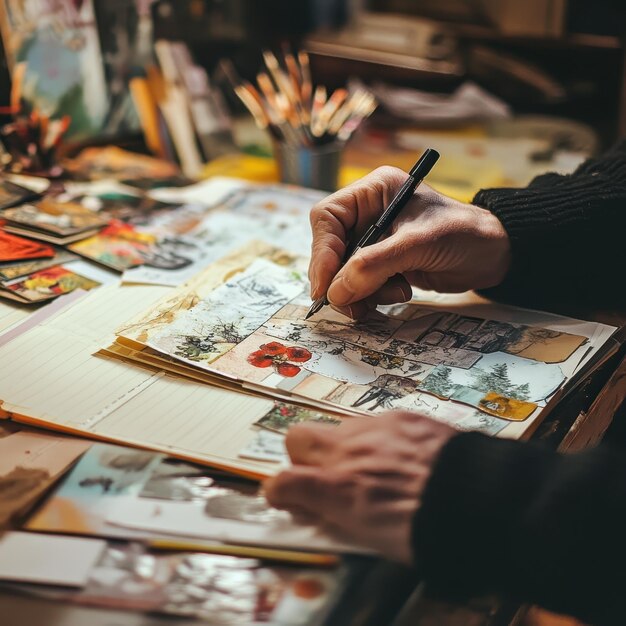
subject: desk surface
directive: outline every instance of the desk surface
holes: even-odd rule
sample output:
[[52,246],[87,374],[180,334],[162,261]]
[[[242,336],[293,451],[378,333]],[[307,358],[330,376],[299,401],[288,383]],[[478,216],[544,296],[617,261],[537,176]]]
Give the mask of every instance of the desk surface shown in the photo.
[[[379,562],[354,590],[325,625],[360,626],[429,626],[434,623],[440,626],[500,626],[510,623],[520,607],[504,606],[493,600],[481,599],[466,605],[456,605],[436,602],[426,597],[411,574],[398,566]],[[560,414],[549,418],[537,435],[550,440],[555,447],[565,446],[570,452],[596,444],[610,422],[613,412],[626,396],[626,359],[620,353],[582,389],[573,403]],[[54,602],[18,596],[4,592],[0,594],[0,606],[3,613],[2,626],[21,626],[25,624],[43,624],[42,618],[45,614],[45,626],[136,626],[185,625],[194,626],[203,622],[169,619],[139,614],[82,607],[71,607]],[[611,318],[601,317],[603,321]]]

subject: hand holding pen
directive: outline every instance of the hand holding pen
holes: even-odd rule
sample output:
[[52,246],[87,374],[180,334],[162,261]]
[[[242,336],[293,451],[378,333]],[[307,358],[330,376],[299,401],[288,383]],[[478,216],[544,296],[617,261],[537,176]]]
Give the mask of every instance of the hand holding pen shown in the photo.
[[[416,172],[418,160],[411,176],[399,169],[390,167],[379,168],[362,179],[330,196],[314,207],[311,214],[313,237],[312,259],[309,270],[312,299],[317,300],[325,296],[334,308],[353,318],[360,318],[379,304],[392,304],[409,300],[412,294],[411,286],[443,292],[458,292],[495,286],[503,279],[509,268],[510,244],[508,236],[499,220],[487,210],[446,197],[424,184],[408,189],[426,174]],[[386,237],[380,238],[383,229],[377,228],[368,245],[363,246],[361,242],[370,227],[380,222],[381,215],[394,205],[397,216],[386,225]],[[436,160],[434,152],[426,152],[420,160],[431,168]],[[360,244],[357,255],[349,245],[350,241]],[[399,206],[395,199],[401,193],[405,200]]]

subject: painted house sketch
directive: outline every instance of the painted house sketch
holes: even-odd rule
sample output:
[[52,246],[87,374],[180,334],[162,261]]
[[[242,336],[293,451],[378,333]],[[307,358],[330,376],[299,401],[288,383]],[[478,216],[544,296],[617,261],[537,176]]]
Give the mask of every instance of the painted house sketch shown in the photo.
[[[261,258],[202,298],[197,304],[152,335],[146,345],[160,353],[207,371],[260,386],[270,393],[287,395],[321,408],[342,409],[360,413],[375,413],[394,408],[410,409],[453,421],[481,424],[474,416],[477,410],[495,419],[522,421],[531,416],[562,384],[566,378],[558,363],[565,361],[586,341],[586,337],[505,322],[466,317],[408,304],[401,316],[389,317],[376,312],[366,321],[354,322],[327,307],[308,321],[303,320],[309,304],[307,279],[292,269]],[[484,422],[489,431],[497,431],[497,421]]]

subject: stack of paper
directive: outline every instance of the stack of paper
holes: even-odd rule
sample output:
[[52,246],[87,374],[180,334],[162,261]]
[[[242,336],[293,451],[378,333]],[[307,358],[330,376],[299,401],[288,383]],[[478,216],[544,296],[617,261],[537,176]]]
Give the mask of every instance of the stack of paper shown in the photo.
[[480,311],[411,304],[386,308],[357,323],[327,308],[308,321],[303,320],[310,304],[305,270],[308,260],[259,244],[226,257],[117,331],[117,341],[102,353],[149,364],[175,374],[214,385],[222,385],[341,414],[369,414],[391,409],[410,409],[463,427],[514,438],[527,435],[535,428],[543,409],[611,336],[614,328],[534,312],[493,306]]

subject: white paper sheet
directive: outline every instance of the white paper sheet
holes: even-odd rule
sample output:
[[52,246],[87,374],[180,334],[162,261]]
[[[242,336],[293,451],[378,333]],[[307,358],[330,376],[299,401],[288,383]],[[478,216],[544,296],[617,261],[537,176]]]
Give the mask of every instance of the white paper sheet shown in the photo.
[[81,587],[86,584],[91,570],[99,559],[106,547],[106,542],[102,540],[18,532],[8,532],[0,538],[0,579],[4,580],[64,586]]
[[264,523],[239,521],[235,519],[221,519],[217,517],[210,517],[205,511],[205,503],[183,502],[175,502],[152,499],[128,497],[120,500],[106,519],[111,524],[128,528],[146,530],[167,535],[208,539],[230,543],[235,543],[329,552],[362,553],[372,553],[363,547],[338,542],[322,531],[314,527],[295,524],[288,513],[276,511],[275,519]]

